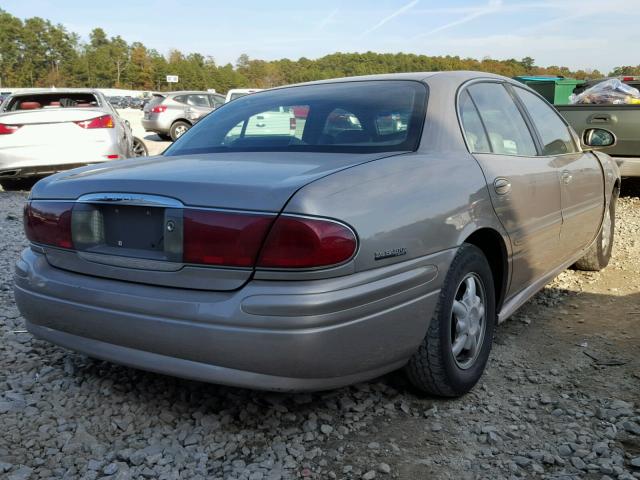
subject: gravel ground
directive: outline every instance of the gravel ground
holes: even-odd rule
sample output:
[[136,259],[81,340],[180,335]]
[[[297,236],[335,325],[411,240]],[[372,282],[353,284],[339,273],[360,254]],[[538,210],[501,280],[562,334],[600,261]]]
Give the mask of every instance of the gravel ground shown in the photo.
[[12,265],[25,243],[21,228],[21,212],[26,192],[0,192],[0,477],[10,480],[46,478],[119,479],[274,479],[307,478],[497,479],[506,478],[590,479],[640,479],[640,184],[627,183],[617,211],[617,233],[613,263],[602,273],[565,271],[498,330],[487,373],[473,392],[459,400],[441,400],[417,395],[399,372],[343,389],[314,394],[272,394],[185,381],[93,360],[32,338],[25,330],[12,296]]

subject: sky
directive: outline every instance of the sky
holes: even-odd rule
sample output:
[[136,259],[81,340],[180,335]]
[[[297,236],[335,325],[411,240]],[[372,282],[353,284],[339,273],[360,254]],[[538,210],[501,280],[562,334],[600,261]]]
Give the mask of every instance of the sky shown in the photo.
[[640,0],[454,0],[447,2],[432,0],[328,0],[319,1],[245,0],[237,2],[213,0],[152,0],[144,1],[128,0],[88,1],[2,0],[1,8],[20,18],[39,16],[64,25],[85,39],[94,27],[102,27],[110,36],[121,35],[127,42],[140,41],[164,54],[175,47],[185,53],[196,52],[212,56],[218,64],[233,63],[244,52],[252,58],[269,60],[283,58],[317,58],[332,52],[350,52],[411,53],[431,55],[455,55],[480,59],[487,57],[496,59],[532,57],[539,66],[559,65],[577,69],[597,69],[604,73],[619,65],[640,65]]

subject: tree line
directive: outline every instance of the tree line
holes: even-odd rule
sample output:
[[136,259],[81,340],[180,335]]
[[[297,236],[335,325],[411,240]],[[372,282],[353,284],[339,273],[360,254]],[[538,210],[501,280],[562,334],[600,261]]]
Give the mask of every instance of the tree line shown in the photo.
[[[399,53],[394,54],[362,53],[334,53],[314,60],[303,57],[297,60],[284,59],[269,61],[252,59],[243,53],[235,64],[217,65],[213,57],[173,50],[165,55],[138,42],[129,43],[119,36],[109,37],[101,27],[93,29],[87,42],[83,42],[78,34],[69,31],[62,25],[37,17],[21,20],[0,8],[0,86],[5,88],[16,87],[78,87],[121,88],[143,90],[163,90],[176,89],[176,84],[166,84],[166,75],[180,76],[179,89],[215,89],[220,92],[239,87],[268,88],[286,84],[346,76],[415,71],[472,70],[491,72],[507,76],[528,75],[561,75],[583,79],[602,77],[602,73],[596,70],[573,70],[560,66],[538,67],[533,58],[498,60],[487,58],[480,60],[455,56],[433,56]],[[640,66],[618,66],[609,75],[640,75]]]

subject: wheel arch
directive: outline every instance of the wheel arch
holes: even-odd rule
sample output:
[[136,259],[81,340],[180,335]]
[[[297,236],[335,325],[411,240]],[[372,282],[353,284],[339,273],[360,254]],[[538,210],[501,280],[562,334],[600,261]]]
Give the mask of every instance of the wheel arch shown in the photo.
[[507,245],[501,234],[495,229],[486,227],[476,230],[465,239],[463,243],[468,243],[473,245],[480,249],[486,257],[492,272],[494,283],[496,298],[496,312],[500,311],[506,296],[509,276],[509,269]]
[[180,117],[175,119],[171,122],[171,126],[170,128],[177,122],[183,122],[193,126],[193,123],[187,119],[185,118]]

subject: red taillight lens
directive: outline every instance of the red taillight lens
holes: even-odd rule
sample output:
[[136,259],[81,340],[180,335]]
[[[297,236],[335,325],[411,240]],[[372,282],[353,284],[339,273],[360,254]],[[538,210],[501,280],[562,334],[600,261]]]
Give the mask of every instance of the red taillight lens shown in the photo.
[[152,107],[150,111],[153,113],[162,113],[166,111],[167,110],[167,106],[165,105],[158,105],[153,107]]
[[73,122],[85,129],[111,128],[114,128],[114,123],[113,119],[111,115],[106,115],[83,121]]
[[260,247],[275,217],[270,215],[253,215],[190,209],[185,209],[183,213],[183,262],[191,263],[238,267],[253,267],[255,263]]
[[20,127],[20,125],[8,125],[0,123],[0,135],[9,134],[15,133]]
[[353,231],[346,226],[337,222],[328,220],[289,216],[281,216],[275,222],[266,240],[256,266],[266,268],[309,268],[324,267],[343,263],[353,256],[357,247],[357,240]]
[[50,245],[63,248],[73,248],[71,228],[71,220],[73,203],[69,202],[59,202],[31,201],[25,206],[24,215],[24,227],[27,238],[32,242],[40,244]]

